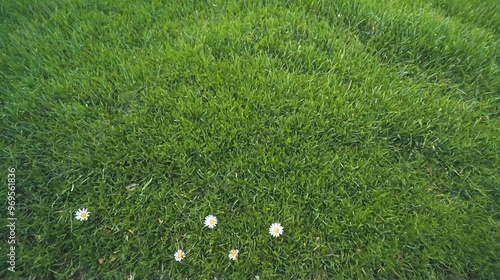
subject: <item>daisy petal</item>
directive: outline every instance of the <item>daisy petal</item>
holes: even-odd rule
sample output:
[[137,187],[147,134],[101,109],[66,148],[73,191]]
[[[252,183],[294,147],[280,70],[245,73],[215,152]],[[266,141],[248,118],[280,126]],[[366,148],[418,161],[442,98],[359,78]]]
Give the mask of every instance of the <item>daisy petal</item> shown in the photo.
[[185,255],[185,253],[181,250],[179,249],[174,255],[175,260],[179,262],[183,259],[184,259]]
[[78,220],[83,221],[88,220],[89,215],[90,217],[90,213],[86,208],[78,209],[78,210],[75,217]]
[[218,222],[216,217],[212,215],[209,215],[205,217],[204,223],[208,228],[212,229],[217,225],[217,221]]
[[278,223],[274,223],[270,226],[269,231],[269,233],[274,237],[278,237],[283,234],[283,227]]

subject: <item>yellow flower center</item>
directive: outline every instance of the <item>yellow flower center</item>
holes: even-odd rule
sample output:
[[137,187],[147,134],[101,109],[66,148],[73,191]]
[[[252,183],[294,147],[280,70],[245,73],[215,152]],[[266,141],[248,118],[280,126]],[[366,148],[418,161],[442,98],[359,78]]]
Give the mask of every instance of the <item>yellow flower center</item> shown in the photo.
[[214,224],[215,222],[213,218],[209,220],[210,225],[211,224]]
[[179,259],[182,259],[183,257],[183,253],[179,252],[177,256],[178,256]]
[[279,233],[279,228],[277,227],[275,227],[274,230],[275,233]]
[[237,254],[236,252],[237,251],[232,251],[231,254],[235,259]]
[[83,212],[85,213],[82,213],[80,214],[81,218],[85,218],[87,215],[87,213]]

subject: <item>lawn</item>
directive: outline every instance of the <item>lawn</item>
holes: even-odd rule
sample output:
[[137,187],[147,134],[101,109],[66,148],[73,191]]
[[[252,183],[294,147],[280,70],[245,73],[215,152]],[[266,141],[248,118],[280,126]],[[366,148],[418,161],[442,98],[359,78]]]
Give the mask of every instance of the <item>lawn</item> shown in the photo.
[[[500,3],[496,0],[434,0],[376,1],[362,0],[230,1],[131,1],[10,0],[0,3],[0,159],[2,234],[0,278],[67,279],[500,279]],[[283,233],[276,238],[268,232],[273,222],[283,226]],[[85,207],[90,213],[85,221],[75,219],[76,212]],[[211,229],[204,224],[206,215],[216,216],[217,225]],[[230,249],[238,250],[236,261],[229,258]],[[178,250],[185,252],[181,261],[176,260]]]

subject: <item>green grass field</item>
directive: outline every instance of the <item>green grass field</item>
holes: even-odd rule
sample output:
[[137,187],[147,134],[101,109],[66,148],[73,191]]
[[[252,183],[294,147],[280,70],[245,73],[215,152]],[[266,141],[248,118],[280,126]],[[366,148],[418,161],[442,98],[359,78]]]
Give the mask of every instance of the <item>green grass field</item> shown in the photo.
[[[2,235],[0,278],[67,279],[500,279],[500,2],[496,0],[434,0],[380,1],[359,0],[247,1],[123,1],[8,1],[0,3],[0,159]],[[15,217],[15,272],[10,271],[8,238],[12,235],[7,218]],[[277,222],[284,226],[284,234],[275,238],[268,233],[270,224]],[[218,225],[211,230],[203,225],[205,216],[212,214],[218,218]],[[91,211],[87,222],[75,219],[75,212],[82,207]],[[181,262],[173,258],[178,248],[187,253]],[[236,262],[227,257],[231,249],[240,250]],[[15,176],[14,192],[8,190],[8,179]],[[9,193],[15,207],[9,210]]]

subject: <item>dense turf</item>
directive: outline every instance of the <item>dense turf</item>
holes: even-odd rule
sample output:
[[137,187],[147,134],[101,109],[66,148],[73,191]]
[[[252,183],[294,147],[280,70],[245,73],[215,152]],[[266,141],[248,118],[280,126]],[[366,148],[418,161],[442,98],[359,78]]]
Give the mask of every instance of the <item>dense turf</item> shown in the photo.
[[[2,200],[7,196],[7,167],[16,167],[16,275],[38,278],[129,278],[272,279],[373,279],[494,279],[500,277],[500,114],[500,4],[497,0],[381,1],[197,1],[50,1],[5,1],[0,4],[0,99]],[[273,221],[284,225],[284,235],[274,239],[267,231]],[[13,276],[6,263],[7,246],[2,246],[1,278]],[[204,216],[214,214],[220,222],[212,231],[203,225]],[[75,212],[84,206],[92,212],[88,221],[76,221]],[[231,248],[240,250],[238,261],[231,262],[228,257]],[[188,253],[180,263],[173,258],[178,248]],[[1,233],[5,240],[9,229],[2,226]]]

